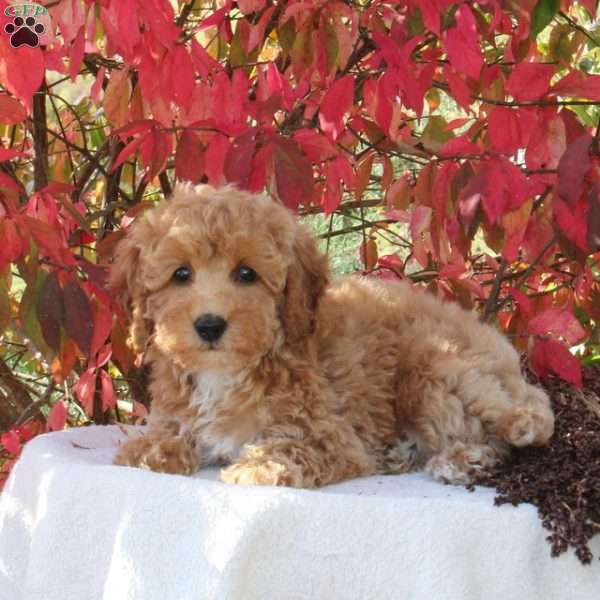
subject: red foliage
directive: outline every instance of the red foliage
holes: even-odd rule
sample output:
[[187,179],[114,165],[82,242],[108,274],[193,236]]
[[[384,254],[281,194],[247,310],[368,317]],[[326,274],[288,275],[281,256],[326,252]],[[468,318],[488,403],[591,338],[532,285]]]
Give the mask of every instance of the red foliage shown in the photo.
[[[364,236],[359,252],[365,269],[387,277],[408,277],[497,321],[520,349],[532,348],[532,365],[541,376],[551,372],[579,385],[579,365],[567,348],[584,340],[599,317],[600,293],[597,280],[600,238],[598,112],[600,77],[580,70],[588,41],[585,33],[595,2],[560,3],[484,1],[477,4],[448,0],[355,3],[316,0],[269,3],[262,0],[225,1],[214,12],[197,2],[181,2],[178,15],[168,0],[67,0],[51,3],[40,47],[12,47],[4,30],[6,1],[0,0],[0,134],[0,334],[7,343],[20,347],[57,386],[69,382],[86,414],[98,421],[115,412],[117,395],[110,375],[137,373],[135,358],[126,347],[123,317],[105,286],[105,268],[123,226],[143,210],[145,194],[170,192],[175,180],[221,184],[231,182],[254,191],[267,190],[295,211],[332,213],[345,204],[381,205],[385,210]],[[54,431],[75,418],[60,401],[48,412],[47,426]],[[61,81],[76,79],[88,92],[72,102],[59,95]],[[381,233],[395,227],[400,253],[380,252]],[[14,428],[2,437],[3,449],[15,456],[24,437]],[[543,45],[537,38],[547,25]]]

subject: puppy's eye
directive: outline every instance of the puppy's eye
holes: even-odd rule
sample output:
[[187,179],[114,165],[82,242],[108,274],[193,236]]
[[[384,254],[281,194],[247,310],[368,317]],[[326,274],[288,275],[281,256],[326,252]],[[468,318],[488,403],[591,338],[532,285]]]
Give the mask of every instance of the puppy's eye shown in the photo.
[[234,270],[234,276],[235,280],[241,283],[248,284],[255,282],[257,278],[257,273],[251,268],[247,266],[243,265]]
[[172,277],[176,283],[181,284],[188,282],[190,280],[192,273],[188,267],[183,266],[175,270]]

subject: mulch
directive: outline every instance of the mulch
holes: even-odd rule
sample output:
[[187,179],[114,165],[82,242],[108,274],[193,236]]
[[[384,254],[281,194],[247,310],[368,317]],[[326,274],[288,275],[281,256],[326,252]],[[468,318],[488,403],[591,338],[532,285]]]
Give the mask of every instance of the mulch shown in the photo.
[[552,556],[558,556],[572,547],[581,563],[588,564],[594,559],[588,543],[595,534],[600,534],[600,368],[587,366],[583,370],[583,389],[579,390],[567,383],[555,378],[542,382],[530,371],[525,369],[528,380],[545,388],[551,399],[556,418],[555,432],[548,447],[515,449],[509,461],[489,472],[478,475],[475,484],[496,488],[498,494],[495,499],[497,506],[508,503],[515,505],[526,502],[536,505],[544,527],[551,533],[547,538],[550,544]]

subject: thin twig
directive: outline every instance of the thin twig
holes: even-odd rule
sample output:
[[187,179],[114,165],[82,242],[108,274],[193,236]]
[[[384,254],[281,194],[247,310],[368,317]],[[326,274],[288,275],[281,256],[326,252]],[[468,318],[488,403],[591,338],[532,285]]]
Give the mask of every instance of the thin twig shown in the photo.
[[496,312],[497,304],[505,271],[507,267],[507,264],[504,258],[501,258],[499,267],[495,276],[493,286],[487,299],[483,313],[480,318],[483,322],[489,322],[491,318]]

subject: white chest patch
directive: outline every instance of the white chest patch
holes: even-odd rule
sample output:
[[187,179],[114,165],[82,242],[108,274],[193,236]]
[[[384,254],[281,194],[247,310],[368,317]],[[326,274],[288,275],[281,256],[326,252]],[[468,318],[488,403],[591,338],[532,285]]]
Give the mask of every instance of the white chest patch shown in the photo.
[[194,432],[198,439],[202,463],[206,465],[229,463],[235,461],[239,455],[243,446],[234,436],[224,435],[221,428],[217,434],[215,425],[219,405],[235,383],[235,379],[219,373],[203,373],[195,376],[194,389],[189,403],[198,410],[198,416],[193,426]]

